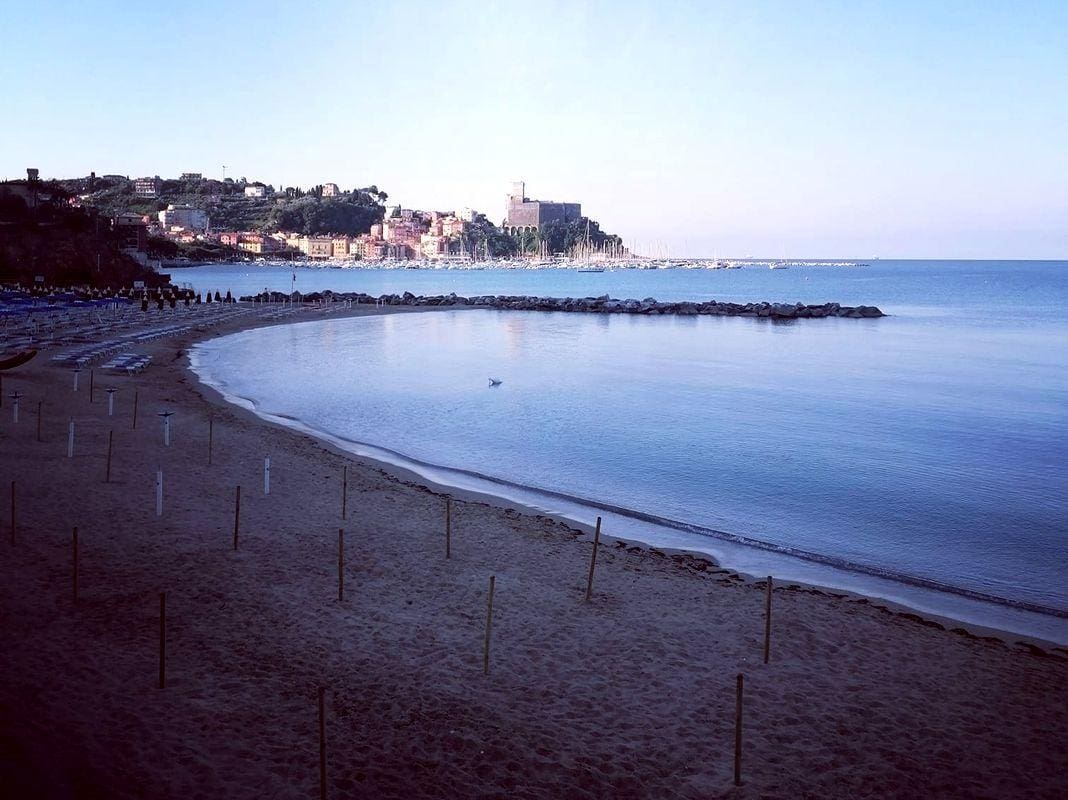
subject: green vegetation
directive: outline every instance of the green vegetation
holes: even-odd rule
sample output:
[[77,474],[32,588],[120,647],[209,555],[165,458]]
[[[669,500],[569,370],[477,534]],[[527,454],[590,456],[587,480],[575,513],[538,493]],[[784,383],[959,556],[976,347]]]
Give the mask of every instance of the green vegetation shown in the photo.
[[153,215],[171,205],[185,205],[208,212],[213,230],[227,230],[273,232],[280,230],[297,231],[308,235],[330,233],[356,235],[368,232],[371,225],[381,220],[387,195],[376,186],[356,189],[336,197],[322,197],[323,185],[316,186],[306,191],[297,187],[288,187],[276,193],[273,186],[265,186],[268,196],[263,198],[245,197],[245,187],[265,185],[247,182],[244,178],[235,181],[162,179],[159,197],[148,199],[135,196],[134,181],[120,176],[106,176],[97,179],[83,178],[66,180],[59,183],[68,191],[81,195],[84,203],[96,207],[106,214],[132,213]]
[[[477,214],[470,224],[466,226],[462,238],[462,248],[466,253],[479,258],[485,253],[491,258],[511,257],[518,252],[516,239],[502,230],[488,220],[484,214]],[[458,239],[453,254],[459,253],[461,246]]]
[[367,233],[372,225],[382,220],[384,209],[370,189],[360,189],[336,198],[322,198],[313,194],[295,199],[276,202],[270,211],[261,230],[272,231],[282,230],[299,232],[306,235],[333,233],[354,235]]
[[[535,232],[524,232],[511,235],[487,220],[484,215],[478,215],[465,231],[463,237],[463,246],[467,253],[478,256],[488,251],[489,256],[495,258],[538,253],[543,249],[547,255],[574,255],[587,244],[592,250],[603,250],[610,246],[622,247],[622,239],[618,236],[604,233],[597,222],[583,217],[569,223],[548,223]],[[459,243],[454,250],[459,253]]]
[[595,250],[604,250],[608,246],[622,246],[622,237],[602,232],[596,221],[584,217],[568,223],[547,223],[537,233],[534,241],[528,244],[532,251],[537,251],[542,242],[549,254],[572,254],[586,245]]

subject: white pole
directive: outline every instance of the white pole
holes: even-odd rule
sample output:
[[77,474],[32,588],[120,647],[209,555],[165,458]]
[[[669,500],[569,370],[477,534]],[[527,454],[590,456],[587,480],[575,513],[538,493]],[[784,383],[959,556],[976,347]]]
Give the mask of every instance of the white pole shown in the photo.
[[16,392],[12,395],[13,401],[13,420],[14,424],[17,424],[19,420],[20,394]]
[[80,369],[74,369],[74,381],[73,388],[74,392],[78,392],[79,382]]
[[158,469],[156,477],[156,516],[162,516],[163,506],[163,474],[161,469]]
[[75,425],[73,419],[69,423],[68,448],[68,458],[73,458],[74,448]]
[[170,442],[170,427],[169,416],[164,417],[164,440],[165,446],[169,446]]
[[108,392],[109,399],[108,402],[108,416],[111,417],[113,416],[113,407],[114,389],[109,389]]
[[265,495],[270,493],[270,456],[265,457],[264,466],[264,493]]

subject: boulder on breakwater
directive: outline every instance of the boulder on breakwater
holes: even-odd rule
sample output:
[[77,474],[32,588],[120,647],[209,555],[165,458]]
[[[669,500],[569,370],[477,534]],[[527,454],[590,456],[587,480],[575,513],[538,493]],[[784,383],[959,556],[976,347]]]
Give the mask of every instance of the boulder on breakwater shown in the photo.
[[418,296],[406,291],[401,295],[387,294],[377,297],[362,293],[337,293],[327,290],[302,295],[298,293],[291,295],[279,292],[267,292],[240,298],[247,302],[281,302],[291,300],[302,302],[353,302],[359,304],[398,306],[468,306],[509,310],[658,315],[670,314],[760,317],[781,320],[788,319],[833,317],[856,318],[877,318],[886,315],[876,306],[844,306],[834,302],[815,305],[759,302],[743,304],[711,300],[703,302],[660,302],[654,298],[618,300],[605,295],[599,297],[565,298],[511,295],[489,295],[466,297],[455,295]]

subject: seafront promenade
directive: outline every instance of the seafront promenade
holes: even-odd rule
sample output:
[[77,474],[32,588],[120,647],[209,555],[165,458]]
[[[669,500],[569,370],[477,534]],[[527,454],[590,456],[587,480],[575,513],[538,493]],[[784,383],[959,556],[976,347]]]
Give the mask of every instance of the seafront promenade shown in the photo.
[[[341,314],[418,313],[422,308],[351,303],[239,305],[135,314],[124,329],[87,319],[81,345],[170,326],[172,333],[136,345],[152,362],[141,373],[109,373],[95,359],[85,363],[76,392],[72,368],[50,358],[75,344],[49,343],[33,361],[4,376],[0,421],[3,557],[0,568],[0,633],[7,645],[0,666],[0,734],[6,751],[0,781],[14,797],[317,797],[320,777],[319,691],[328,796],[485,797],[1062,797],[1067,791],[1068,710],[1054,699],[1068,694],[1068,650],[926,619],[861,597],[775,582],[766,662],[767,585],[701,558],[625,544],[603,530],[588,602],[592,532],[490,503],[424,486],[226,404],[188,371],[186,353],[194,341],[246,328]],[[740,785],[735,785],[736,676],[744,675]],[[22,413],[16,424],[9,396],[18,392]],[[165,646],[161,648],[161,593],[165,593]]]

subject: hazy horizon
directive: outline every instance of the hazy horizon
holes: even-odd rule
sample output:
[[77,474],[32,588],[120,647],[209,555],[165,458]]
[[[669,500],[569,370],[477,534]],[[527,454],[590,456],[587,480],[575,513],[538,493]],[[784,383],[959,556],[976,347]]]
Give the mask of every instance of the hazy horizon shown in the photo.
[[376,184],[405,207],[443,209],[471,206],[500,222],[510,182],[525,179],[530,197],[581,202],[586,214],[639,250],[680,257],[1017,259],[1068,259],[1068,8],[1052,1],[980,9],[969,3],[789,4],[544,2],[536,7],[455,2],[354,6],[334,1],[302,5],[194,0],[176,9],[113,2],[5,4],[9,35],[0,75],[8,122],[0,133],[0,176],[16,178],[35,166],[45,178],[107,173],[172,176],[189,171],[279,184],[308,186],[333,180],[344,188]]

